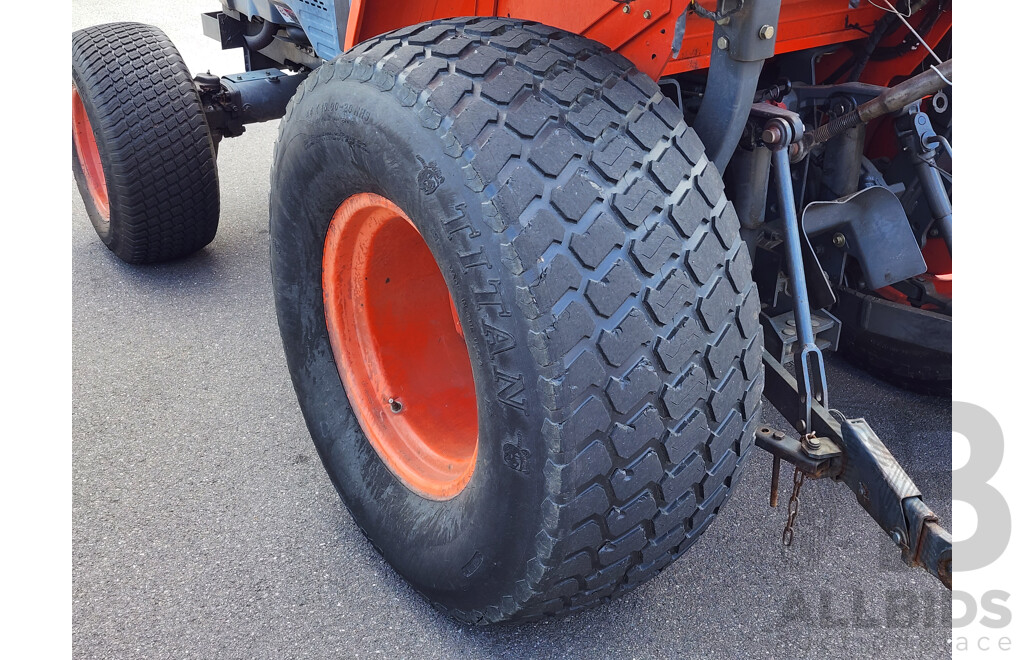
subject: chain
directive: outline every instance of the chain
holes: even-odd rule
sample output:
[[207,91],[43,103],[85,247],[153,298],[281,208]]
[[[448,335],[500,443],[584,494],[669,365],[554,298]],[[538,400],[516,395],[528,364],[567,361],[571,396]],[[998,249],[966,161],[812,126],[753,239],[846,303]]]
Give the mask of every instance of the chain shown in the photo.
[[793,538],[794,528],[796,519],[799,509],[799,493],[806,473],[794,467],[793,484],[793,488],[788,507],[788,519],[783,534],[783,542],[784,546],[791,546]]

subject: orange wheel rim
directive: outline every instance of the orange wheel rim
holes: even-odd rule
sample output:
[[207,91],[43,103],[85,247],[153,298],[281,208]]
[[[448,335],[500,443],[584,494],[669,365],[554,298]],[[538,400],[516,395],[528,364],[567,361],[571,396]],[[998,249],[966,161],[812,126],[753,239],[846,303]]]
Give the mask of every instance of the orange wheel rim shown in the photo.
[[463,490],[472,476],[478,448],[478,423],[475,387],[466,343],[445,279],[426,243],[407,215],[392,202],[376,194],[364,193],[350,196],[334,213],[324,246],[322,280],[327,328],[338,369],[352,407],[370,443],[390,470],[415,492],[430,499],[449,499]]
[[89,192],[98,211],[105,220],[109,220],[109,202],[107,188],[95,136],[78,90],[73,86],[72,108],[73,132],[73,142],[79,162],[83,171]]

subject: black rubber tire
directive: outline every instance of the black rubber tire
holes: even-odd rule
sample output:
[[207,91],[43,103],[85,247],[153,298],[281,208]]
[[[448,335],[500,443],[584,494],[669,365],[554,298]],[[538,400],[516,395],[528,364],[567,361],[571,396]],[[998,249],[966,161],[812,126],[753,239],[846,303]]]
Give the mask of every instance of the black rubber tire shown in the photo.
[[138,264],[165,261],[193,253],[210,243],[216,234],[219,214],[219,189],[213,141],[191,75],[175,47],[159,28],[135,23],[112,23],[77,30],[72,37],[72,76],[93,129],[107,186],[110,206],[109,221],[98,212],[84,177],[76,150],[72,148],[74,173],[93,226],[106,246],[125,262]]
[[[370,40],[313,73],[296,94],[281,125],[271,183],[271,262],[280,330],[298,400],[321,459],[360,528],[391,565],[438,608],[463,621],[475,624],[534,619],[574,611],[629,591],[667,566],[694,543],[729,497],[759,420],[763,382],[759,305],[736,215],[699,140],[652,80],[598,43],[536,24],[491,18],[446,20],[407,28]],[[479,406],[480,440],[477,463],[467,489],[447,501],[427,500],[401,485],[369,445],[348,403],[325,328],[321,273],[325,233],[334,212],[351,194],[382,194],[408,213],[422,234],[448,282],[469,347]]]
[[878,335],[856,326],[856,318],[843,323],[839,349],[840,355],[850,363],[878,378],[906,390],[922,394],[950,397],[952,393],[952,358],[950,352],[944,352]]

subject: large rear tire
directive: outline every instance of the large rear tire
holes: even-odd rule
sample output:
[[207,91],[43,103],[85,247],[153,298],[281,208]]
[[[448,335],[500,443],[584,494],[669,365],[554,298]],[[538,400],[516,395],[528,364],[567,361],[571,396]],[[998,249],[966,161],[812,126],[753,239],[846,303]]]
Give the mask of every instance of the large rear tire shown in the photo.
[[733,490],[759,418],[762,377],[759,305],[735,213],[695,133],[649,78],[597,43],[541,25],[491,18],[449,20],[416,26],[375,38],[320,68],[299,89],[280,128],[271,185],[271,259],[280,331],[299,403],[323,463],[359,526],[392,566],[437,607],[474,625],[571,612],[627,592],[660,571],[697,541]]
[[219,193],[214,145],[194,83],[178,51],[159,28],[135,23],[112,23],[81,29],[72,35],[73,170],[90,219],[103,244],[127,263],[153,263],[189,255],[211,242],[217,232],[219,212]]

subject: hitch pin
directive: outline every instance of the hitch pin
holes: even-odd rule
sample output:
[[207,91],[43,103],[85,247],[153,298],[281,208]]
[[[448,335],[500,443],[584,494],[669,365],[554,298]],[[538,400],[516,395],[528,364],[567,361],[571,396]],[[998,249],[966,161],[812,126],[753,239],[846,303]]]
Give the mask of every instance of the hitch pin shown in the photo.
[[773,454],[773,460],[771,480],[770,499],[770,505],[773,509],[778,507],[779,482],[780,474],[781,460],[779,456]]

